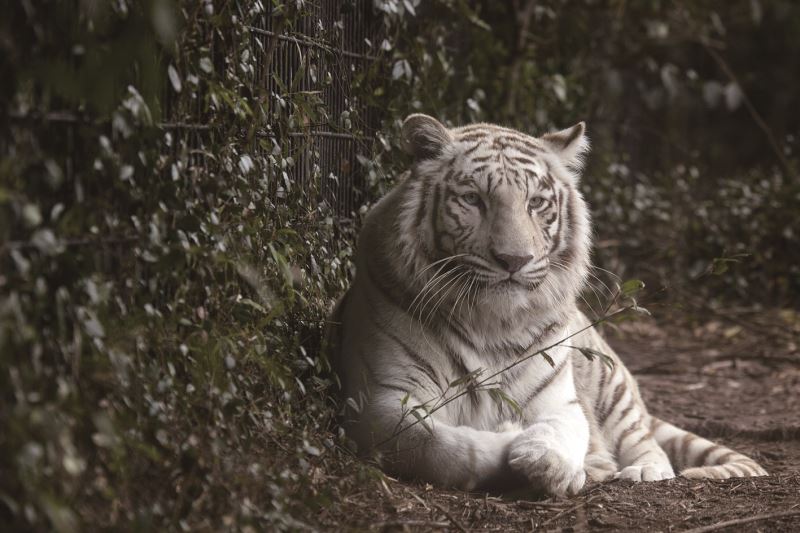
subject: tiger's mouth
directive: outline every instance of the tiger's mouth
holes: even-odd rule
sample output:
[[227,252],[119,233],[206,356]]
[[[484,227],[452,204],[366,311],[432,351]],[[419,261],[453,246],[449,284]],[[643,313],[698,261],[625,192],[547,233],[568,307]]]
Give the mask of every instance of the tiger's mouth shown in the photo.
[[533,283],[511,277],[492,282],[488,282],[484,284],[485,289],[500,293],[516,291],[524,291],[529,292],[534,290],[541,284],[543,280],[539,280]]
[[512,275],[495,282],[487,284],[487,288],[494,289],[500,291],[523,290],[529,292],[534,291],[544,282],[544,277],[531,281],[517,279]]

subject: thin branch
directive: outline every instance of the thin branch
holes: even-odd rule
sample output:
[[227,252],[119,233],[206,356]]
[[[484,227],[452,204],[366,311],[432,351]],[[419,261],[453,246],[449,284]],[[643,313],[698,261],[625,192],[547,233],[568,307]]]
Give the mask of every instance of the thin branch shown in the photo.
[[800,510],[792,510],[783,512],[763,514],[737,519],[734,519],[720,522],[710,525],[691,529],[684,532],[685,533],[706,533],[733,526],[737,526],[754,522],[800,515]]
[[372,525],[370,529],[399,528],[411,527],[426,528],[431,528],[446,529],[451,527],[450,522],[439,522],[419,520],[410,520],[406,521],[394,521],[380,522]]
[[347,57],[371,61],[377,61],[377,57],[336,48],[305,38],[281,34],[252,26],[246,25],[244,27],[253,33],[264,35],[280,40],[303,46],[316,48],[330,53]]
[[543,527],[551,523],[565,515],[575,511],[580,508],[588,504],[600,495],[594,495],[579,503],[558,513],[540,524],[540,527]]
[[461,525],[459,521],[448,511],[441,505],[437,503],[433,503],[434,507],[444,514],[456,529],[457,529],[463,533],[467,533],[467,531],[463,525]]

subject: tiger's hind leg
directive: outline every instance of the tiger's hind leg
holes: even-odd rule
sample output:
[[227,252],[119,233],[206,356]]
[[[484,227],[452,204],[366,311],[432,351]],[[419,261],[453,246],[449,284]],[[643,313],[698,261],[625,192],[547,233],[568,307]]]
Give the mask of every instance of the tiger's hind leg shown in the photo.
[[659,445],[650,429],[650,417],[647,413],[632,377],[622,365],[617,365],[609,371],[608,384],[600,394],[600,400],[596,413],[598,425],[601,429],[607,444],[620,469],[613,477],[635,481],[656,481],[673,478],[674,474],[670,460],[666,453]]
[[601,435],[597,432],[595,427],[591,427],[591,431],[589,449],[584,464],[584,468],[587,476],[591,481],[600,482],[608,480],[612,478],[618,470],[618,466],[613,456],[604,443]]

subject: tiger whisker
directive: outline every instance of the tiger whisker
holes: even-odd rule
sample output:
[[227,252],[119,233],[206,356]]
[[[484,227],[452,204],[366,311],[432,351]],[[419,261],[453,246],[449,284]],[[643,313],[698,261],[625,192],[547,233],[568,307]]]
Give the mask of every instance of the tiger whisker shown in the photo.
[[452,289],[458,286],[458,281],[468,274],[468,272],[463,272],[449,282],[447,290],[444,293],[439,299],[434,306],[429,312],[424,325],[427,326],[430,322],[435,313],[444,301],[449,295]]
[[420,270],[412,280],[412,283],[416,281],[420,276],[433,267],[440,263],[444,262],[448,262],[454,259],[468,255],[469,254],[456,254],[451,256],[446,257],[433,262]]
[[[583,301],[594,315],[597,316],[597,313],[593,306],[592,306],[582,293],[578,293],[578,297],[582,299]],[[563,263],[556,261],[552,261],[552,266],[558,270],[567,271],[566,267]],[[596,298],[598,298],[598,301],[601,301],[596,289],[589,283],[587,283],[594,293]]]
[[441,281],[441,280],[446,278],[452,271],[447,271],[440,275],[441,270],[447,265],[443,265],[433,276],[420,290],[410,304],[407,310],[413,317],[412,307],[417,303],[420,298],[424,298],[425,293],[429,291]]
[[432,287],[427,292],[425,296],[417,307],[412,313],[412,319],[419,311],[419,321],[422,322],[422,317],[426,307],[447,287],[451,284],[454,278],[448,279],[451,276],[456,276],[459,272],[459,268],[455,268],[448,271],[440,277],[440,280],[446,280],[441,283],[437,283],[439,289]]
[[450,323],[452,319],[453,314],[468,286],[468,284],[471,280],[471,273],[466,271],[467,280],[463,282],[461,287],[459,291],[456,296],[454,303],[448,316],[448,323]]

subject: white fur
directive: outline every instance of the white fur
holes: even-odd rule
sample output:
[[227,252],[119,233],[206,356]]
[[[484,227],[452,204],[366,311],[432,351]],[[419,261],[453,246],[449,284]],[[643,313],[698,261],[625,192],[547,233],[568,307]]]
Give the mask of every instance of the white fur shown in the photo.
[[[333,314],[332,322],[341,324],[334,342],[333,362],[349,405],[343,425],[362,453],[376,453],[385,468],[398,474],[465,489],[507,485],[522,476],[532,486],[553,495],[579,492],[588,475],[599,481],[613,476],[642,482],[674,477],[670,459],[684,465],[693,476],[711,472],[666,454],[662,447],[687,433],[649,417],[631,375],[574,304],[585,282],[589,264],[590,214],[577,188],[583,156],[588,147],[583,124],[536,139],[515,131],[484,124],[449,130],[430,117],[414,115],[403,125],[407,143],[416,160],[412,169],[369,213],[359,237],[356,280]],[[588,347],[608,354],[616,365],[607,371],[599,361],[589,362],[570,347],[551,345],[568,337],[567,345]],[[491,257],[497,251],[533,258],[516,271],[509,273]],[[486,390],[469,392],[464,373],[476,374],[472,384],[500,390],[519,404],[521,413]],[[525,360],[504,371],[523,348],[530,354],[545,347],[553,365],[540,355]],[[529,197],[549,193],[544,211],[530,211]],[[688,450],[693,458],[713,443],[705,441]],[[464,201],[466,193],[479,194],[483,207]],[[714,465],[713,475],[720,477],[728,470]],[[486,282],[475,290],[478,271]],[[749,471],[762,472],[754,462]]]

